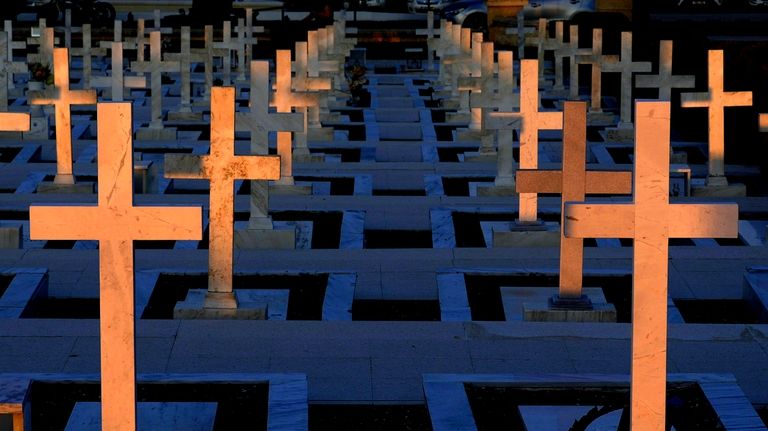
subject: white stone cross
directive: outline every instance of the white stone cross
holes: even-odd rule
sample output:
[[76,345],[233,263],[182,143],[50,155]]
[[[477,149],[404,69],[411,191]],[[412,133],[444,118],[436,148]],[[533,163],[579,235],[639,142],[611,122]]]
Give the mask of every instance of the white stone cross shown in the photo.
[[579,81],[577,56],[590,54],[591,50],[587,48],[579,48],[579,35],[578,26],[571,24],[569,27],[569,42],[560,46],[555,52],[555,59],[569,58],[569,96],[573,101],[579,98]]
[[649,62],[633,62],[632,57],[632,32],[621,32],[621,50],[620,61],[608,63],[603,66],[603,72],[621,74],[620,103],[620,119],[619,128],[623,125],[628,125],[632,123],[632,107],[633,73],[639,73],[650,72],[653,65]]
[[109,42],[111,51],[111,63],[112,67],[111,76],[97,76],[91,78],[91,87],[96,88],[109,88],[111,92],[111,100],[116,102],[123,101],[124,97],[123,92],[124,88],[132,89],[133,88],[147,88],[146,77],[142,76],[125,76],[124,71],[123,50],[123,46],[122,42]]
[[13,62],[11,53],[8,49],[9,44],[9,37],[5,31],[0,32],[0,111],[7,111],[9,91],[13,86],[14,74],[27,72],[27,67],[25,63],[17,62]]
[[[553,51],[557,50],[562,42],[562,37],[558,37],[558,35],[554,38],[549,38],[548,22],[546,18],[540,18],[538,22],[537,52],[537,58],[539,62],[539,75],[540,83],[544,83],[544,60],[546,51]],[[559,25],[562,33],[562,21],[559,21],[555,24]]]
[[231,61],[232,57],[232,52],[239,52],[241,49],[240,42],[236,39],[232,39],[231,22],[227,21],[223,21],[222,41],[216,41],[212,44],[217,56],[221,56],[223,63],[223,81],[226,86],[232,82],[231,77],[232,65]]
[[632,339],[631,391],[630,399],[631,429],[647,431],[665,431],[666,402],[668,275],[668,238],[703,238],[736,237],[738,233],[738,207],[734,204],[669,204],[669,189],[670,102],[637,102],[636,109],[634,189],[633,203],[599,204],[566,202],[564,212],[565,236],[571,238],[633,238]]
[[553,89],[559,91],[564,90],[564,77],[563,60],[570,55],[568,54],[563,55],[570,48],[570,43],[566,43],[564,37],[564,21],[559,20],[555,22],[555,39],[553,53],[555,68],[555,81]]
[[29,91],[27,96],[29,105],[53,105],[55,109],[57,172],[54,183],[61,184],[74,184],[74,178],[72,174],[72,148],[71,105],[91,105],[97,103],[97,96],[95,90],[69,90],[69,77],[68,50],[64,48],[56,48],[53,53],[54,59],[53,66],[54,86],[42,91]]
[[174,61],[179,64],[180,82],[180,105],[179,112],[188,113],[192,113],[191,92],[191,63],[192,59],[191,48],[191,30],[189,26],[184,26],[181,28],[180,41],[180,54],[166,54],[166,60]]
[[177,72],[180,66],[178,61],[163,61],[161,49],[161,36],[160,32],[154,31],[150,33],[150,62],[145,62],[138,61],[131,64],[131,70],[134,72],[146,72],[150,73],[151,104],[151,120],[149,128],[154,129],[163,129],[162,112],[162,72]]
[[427,71],[432,72],[435,66],[434,61],[435,52],[438,45],[435,38],[434,19],[434,11],[430,10],[427,13],[427,29],[416,29],[416,35],[425,35],[427,39]]
[[[520,142],[519,165],[520,169],[538,169],[538,134],[540,130],[560,130],[563,126],[563,112],[553,112],[539,111],[538,70],[538,60],[521,60],[521,76],[520,107],[519,112],[491,112],[487,114],[486,127],[490,130],[515,129],[519,130],[520,136]],[[537,195],[533,193],[520,193],[519,198],[519,223],[537,223]]]
[[35,240],[99,240],[101,393],[102,429],[114,431],[136,431],[136,364],[135,345],[134,240],[199,240],[202,235],[202,209],[191,207],[163,207],[133,206],[133,166],[131,105],[127,103],[102,103],[97,106],[98,126],[98,206],[30,206],[30,237]]
[[[300,113],[269,113],[269,96],[271,89],[269,78],[269,63],[265,61],[252,61],[250,67],[250,91],[249,112],[239,112],[235,114],[236,124],[236,131],[250,131],[250,154],[255,155],[268,155],[268,140],[269,132],[305,132],[305,116]],[[251,181],[251,188],[249,229],[272,229],[272,224],[268,212],[268,184],[263,181]]]
[[112,41],[106,41],[106,40],[98,42],[101,48],[108,49],[112,47],[111,42],[118,42],[123,43],[122,36],[122,20],[116,19],[113,25],[113,37]]
[[726,107],[747,106],[752,106],[752,91],[732,92],[725,92],[724,87],[724,52],[720,50],[708,50],[708,91],[703,93],[682,93],[681,98],[681,104],[683,108],[707,108],[709,113],[709,158],[707,184],[715,186],[727,185],[724,162],[725,140],[724,136],[725,120],[724,112]]
[[[561,214],[564,214],[564,206],[566,202],[582,202],[587,194],[632,194],[632,172],[586,171],[586,152],[587,109],[586,102],[566,101],[564,107],[562,170],[526,170],[522,169],[517,171],[516,188],[519,193],[542,193],[561,194]],[[583,256],[583,239],[564,236],[564,229],[561,229],[560,245],[559,294],[561,298],[577,299],[582,297]],[[561,227],[566,222],[561,215]]]
[[212,91],[211,104],[211,138],[210,155],[167,154],[165,158],[165,174],[167,178],[198,179],[208,179],[210,184],[209,223],[209,256],[208,289],[204,304],[204,308],[221,309],[237,309],[237,299],[233,291],[234,203],[234,182],[239,179],[264,180],[276,180],[280,178],[280,159],[275,156],[235,156],[234,136],[235,128],[235,89],[231,87],[214,87]]
[[[297,92],[313,92],[330,90],[333,84],[331,77],[320,77],[320,72],[329,70],[334,71],[334,66],[339,67],[336,60],[327,60],[319,61],[317,57],[317,50],[314,51],[314,63],[317,69],[313,69],[311,60],[312,46],[316,46],[316,38],[311,36],[317,32],[309,31],[307,42],[295,42],[295,53],[296,57],[293,67],[295,74],[292,85]],[[306,146],[307,128],[321,128],[320,113],[321,108],[327,107],[327,97],[320,97],[317,105],[297,108],[297,111],[305,115],[305,133],[294,135],[297,139],[296,149],[302,148],[308,153]]]
[[26,49],[27,45],[25,41],[13,41],[13,28],[11,19],[4,22],[4,31],[7,35],[6,54],[4,58],[0,57],[0,61],[4,62],[7,73],[8,83],[8,90],[11,90],[15,88],[15,83],[13,79],[13,73],[22,73],[27,71],[27,64],[22,62],[13,62],[13,54],[14,50],[21,50]]
[[590,112],[602,112],[601,103],[601,98],[602,70],[605,65],[618,62],[619,58],[615,55],[602,55],[602,48],[603,42],[602,29],[595,28],[593,32],[592,50],[590,55],[576,55],[576,64],[587,64],[591,65],[592,76],[591,83],[591,99]]
[[[519,104],[520,100],[519,95],[515,93],[516,83],[514,72],[513,51],[500,51],[497,56],[498,60],[498,108],[500,112],[513,112],[514,109],[519,109]],[[515,183],[515,162],[513,156],[513,128],[503,128],[497,131],[498,150],[497,153],[497,174],[495,180],[495,185],[502,187],[514,187]],[[484,128],[489,128],[485,123]]]
[[659,70],[657,75],[637,75],[635,84],[637,88],[657,88],[659,92],[658,99],[664,101],[670,101],[672,88],[695,88],[695,75],[672,75],[673,55],[673,40],[660,40],[659,65]]
[[92,56],[106,56],[106,49],[102,48],[96,48],[92,46],[92,41],[91,24],[86,23],[81,27],[82,35],[82,48],[70,48],[70,57],[82,57],[83,85],[86,89],[91,87],[92,71]]
[[53,52],[56,41],[53,28],[46,27],[45,19],[39,19],[39,27],[32,29],[38,31],[39,31],[39,36],[32,36],[27,39],[27,45],[38,45],[38,52],[35,54],[28,54],[27,56],[28,62],[32,63],[36,62],[45,65],[51,65],[53,61]]
[[[136,36],[132,38],[126,38],[123,45],[125,50],[136,50],[136,63],[143,63],[145,60],[145,54],[144,50],[146,45],[147,45],[144,19],[137,19],[137,25]],[[138,74],[143,76],[143,71]],[[116,38],[115,34],[115,41],[119,41]]]
[[237,41],[239,50],[238,55],[239,60],[238,67],[239,73],[237,79],[240,81],[245,80],[245,75],[249,69],[251,54],[253,45],[258,44],[258,38],[254,36],[254,31],[264,33],[264,26],[253,27],[252,22],[252,11],[249,7],[246,11],[246,19],[240,18],[236,27]]

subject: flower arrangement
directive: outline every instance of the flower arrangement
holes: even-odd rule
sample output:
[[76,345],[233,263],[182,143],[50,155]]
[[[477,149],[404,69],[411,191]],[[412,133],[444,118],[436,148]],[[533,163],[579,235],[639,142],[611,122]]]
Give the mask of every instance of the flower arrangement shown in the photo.
[[31,63],[28,67],[30,74],[30,81],[41,82],[45,83],[47,85],[52,85],[54,81],[50,66],[38,62],[36,63]]
[[363,66],[359,64],[355,64],[349,65],[345,68],[345,75],[349,88],[351,92],[355,92],[361,90],[364,85],[368,83],[366,76],[367,69]]

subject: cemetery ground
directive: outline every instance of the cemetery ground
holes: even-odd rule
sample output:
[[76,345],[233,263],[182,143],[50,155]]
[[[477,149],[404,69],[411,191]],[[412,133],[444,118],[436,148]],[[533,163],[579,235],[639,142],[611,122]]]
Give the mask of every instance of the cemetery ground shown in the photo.
[[[115,29],[93,29],[91,60],[71,52],[86,40],[84,31],[72,32],[68,53],[65,27],[53,28],[49,53],[42,36],[33,42],[28,22],[11,23],[10,41],[27,43],[11,49],[10,62],[26,63],[28,54],[59,59],[57,92],[26,93],[26,72],[14,72],[4,111],[29,112],[44,125],[28,132],[5,132],[0,138],[0,412],[0,429],[11,429],[11,414],[23,413],[32,430],[97,429],[104,356],[105,270],[99,271],[107,248],[133,262],[134,299],[112,299],[105,312],[123,314],[108,321],[135,327],[136,398],[139,424],[165,419],[181,429],[229,429],[244,422],[254,429],[564,429],[580,419],[627,426],[634,327],[649,320],[633,305],[633,238],[584,238],[582,266],[562,263],[564,213],[580,209],[563,205],[560,196],[579,180],[583,200],[605,207],[630,201],[630,190],[613,184],[628,179],[640,155],[632,143],[609,139],[609,128],[621,127],[622,71],[612,68],[625,59],[619,31],[605,30],[598,53],[592,29],[579,28],[578,97],[586,103],[596,88],[588,61],[603,67],[597,106],[612,124],[587,123],[588,103],[572,105],[556,94],[555,47],[537,61],[537,39],[532,37],[521,62],[516,47],[495,47],[497,55],[483,61],[482,41],[435,21],[439,39],[430,40],[424,16],[383,32],[375,20],[354,25],[349,18],[321,31],[277,22],[234,22],[230,29],[192,29],[188,41],[180,29],[153,25],[151,13],[145,22],[121,26],[125,52],[124,83],[114,75]],[[647,75],[660,74],[659,40],[674,39],[673,74],[695,76],[695,84],[671,89],[671,142],[653,140],[677,162],[657,173],[672,190],[665,212],[678,205],[693,205],[665,222],[691,237],[662,239],[668,249],[667,294],[651,305],[665,309],[666,353],[666,420],[676,429],[764,429],[768,414],[768,252],[765,245],[768,205],[764,173],[766,139],[758,129],[758,113],[766,112],[765,43],[751,35],[648,27],[634,27],[630,62],[651,62]],[[532,322],[529,311],[567,288],[586,293],[596,308],[605,306],[612,322]],[[752,92],[750,105],[724,108],[724,163],[717,165],[709,115],[717,87],[708,71],[718,69],[709,51],[724,50],[724,92]],[[692,238],[704,223],[695,208],[738,203],[737,235]],[[561,182],[529,180],[529,187],[546,187],[537,200],[519,199],[502,180],[516,160],[518,187],[533,170],[559,170]],[[134,224],[108,224],[110,213],[74,213],[87,207],[108,209],[112,199],[144,218]],[[742,196],[691,196],[688,189],[705,188],[724,178],[729,186],[744,184]],[[365,81],[354,102],[343,68],[356,61],[365,65]],[[83,91],[88,62],[99,101],[127,100],[133,104],[94,104]],[[534,137],[504,123],[536,117]],[[657,87],[629,89],[638,100],[657,97]],[[574,229],[610,229],[625,218],[584,226],[573,222]],[[545,223],[536,230],[516,229],[526,215]],[[57,124],[71,123],[71,146],[66,143]],[[111,243],[118,237],[133,243],[134,253]],[[708,104],[697,109],[681,107],[681,99]],[[145,209],[169,212],[161,224]],[[490,130],[498,137],[495,149],[485,147]],[[571,86],[567,59],[559,77]],[[209,306],[216,302],[239,304],[238,310]],[[606,171],[625,174],[590,181]],[[214,81],[234,90],[208,90]],[[482,115],[495,109],[499,125]],[[703,101],[680,93],[708,93]],[[641,275],[663,276],[658,266]],[[585,144],[570,152],[563,142]],[[432,66],[426,51],[436,50]]]

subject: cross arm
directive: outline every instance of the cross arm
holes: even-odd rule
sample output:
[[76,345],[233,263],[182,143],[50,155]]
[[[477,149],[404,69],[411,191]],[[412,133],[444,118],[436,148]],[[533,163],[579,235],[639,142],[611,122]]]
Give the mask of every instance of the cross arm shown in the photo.
[[239,112],[235,114],[237,131],[263,132],[265,133],[273,131],[296,132],[304,132],[303,113],[272,113],[264,115],[252,113]]
[[[555,194],[562,193],[562,172],[558,170],[518,170],[516,174],[516,191],[519,193],[548,193]],[[585,194],[631,194],[632,190],[632,172],[628,171],[613,172],[607,171],[587,171],[586,175]]]
[[237,157],[231,168],[233,175],[240,179],[261,180],[278,180],[281,178],[280,167],[280,156],[242,156]]
[[725,238],[738,236],[738,204],[717,203],[711,204],[674,204],[669,206],[669,238]]
[[28,131],[30,127],[30,115],[27,113],[0,113],[0,130],[5,131]]
[[202,207],[134,207],[110,209],[91,206],[30,206],[30,238],[34,240],[48,239],[53,240],[90,240],[111,239],[142,240],[200,240],[202,236]]
[[488,112],[484,114],[484,119],[485,127],[490,130],[504,130],[521,129],[523,118],[521,113],[517,112]]
[[712,101],[711,97],[709,93],[682,93],[681,96],[681,107],[686,108],[697,108],[708,107]]
[[183,179],[208,179],[205,175],[205,167],[208,156],[203,156],[188,154],[166,154],[164,160],[164,174],[166,178]]
[[634,204],[627,203],[613,204],[594,204],[567,202],[564,206],[564,217],[565,224],[562,228],[566,238],[631,238],[635,237],[634,228],[634,217],[635,209]]

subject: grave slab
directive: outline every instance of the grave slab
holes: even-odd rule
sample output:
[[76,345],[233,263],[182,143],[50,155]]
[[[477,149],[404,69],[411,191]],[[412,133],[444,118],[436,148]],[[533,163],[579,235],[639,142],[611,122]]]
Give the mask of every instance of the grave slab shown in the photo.
[[[217,403],[169,402],[139,402],[137,409],[137,431],[168,429],[191,431],[213,431],[216,414]],[[101,402],[77,402],[64,431],[97,431],[101,429]]]
[[234,291],[238,305],[238,309],[225,309],[205,308],[205,302],[206,290],[200,289],[190,289],[184,301],[180,301],[174,308],[174,318],[192,320],[196,319],[221,320],[285,320],[288,304],[288,289],[267,290],[253,289],[239,289]]
[[583,293],[589,297],[593,306],[592,310],[555,309],[550,306],[549,299],[559,294],[559,288],[523,287],[500,287],[506,321],[559,322],[585,322],[596,323],[600,322],[613,323],[617,322],[617,315],[615,307],[607,302],[601,288],[583,288]]

